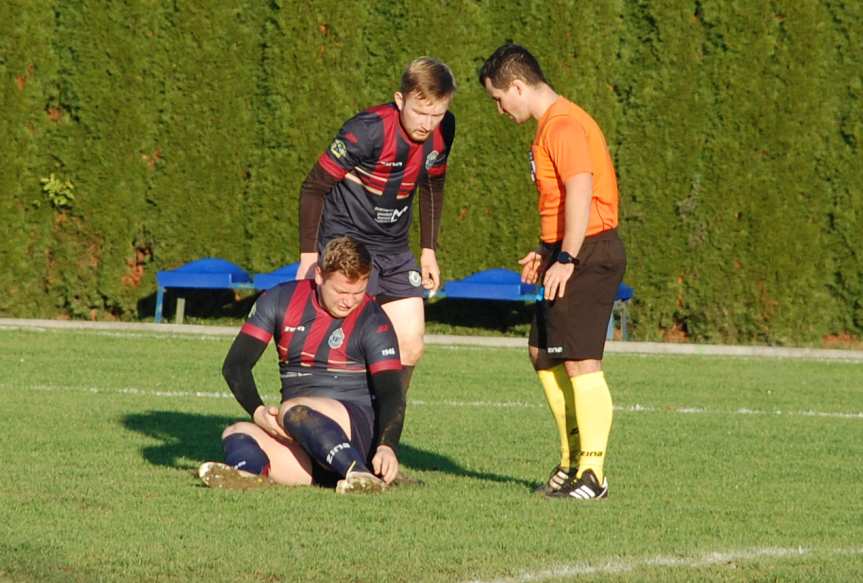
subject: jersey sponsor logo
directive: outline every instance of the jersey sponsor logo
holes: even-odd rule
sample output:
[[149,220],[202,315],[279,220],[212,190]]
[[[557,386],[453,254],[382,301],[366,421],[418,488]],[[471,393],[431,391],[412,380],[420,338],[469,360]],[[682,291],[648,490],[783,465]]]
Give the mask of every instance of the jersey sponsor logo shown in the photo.
[[312,376],[312,373],[295,372],[291,371],[288,371],[281,374],[281,378],[299,378],[303,377]]
[[422,282],[421,274],[415,270],[411,270],[408,274],[408,278],[410,283],[413,287],[419,287]]
[[332,332],[328,340],[328,346],[332,349],[336,349],[342,346],[345,337],[344,332],[342,328],[338,328]]
[[428,170],[437,162],[439,154],[438,150],[432,150],[426,157],[424,165],[426,170]]
[[391,347],[389,348],[383,349],[381,352],[382,356],[395,356],[396,350],[395,352],[395,348]]
[[410,206],[406,206],[401,209],[391,209],[380,207],[375,207],[376,214],[375,219],[377,223],[395,223],[405,214],[409,207]]
[[305,326],[299,325],[301,326],[285,326],[284,328],[284,332],[290,333],[301,332],[305,332],[306,329]]
[[345,144],[342,140],[337,138],[333,142],[330,147],[330,151],[336,159],[340,159],[347,154],[347,149]]
[[545,350],[550,354],[563,353],[563,347],[561,346],[550,346]]
[[381,160],[379,163],[380,165],[388,167],[400,167],[404,165],[404,161],[385,161]]

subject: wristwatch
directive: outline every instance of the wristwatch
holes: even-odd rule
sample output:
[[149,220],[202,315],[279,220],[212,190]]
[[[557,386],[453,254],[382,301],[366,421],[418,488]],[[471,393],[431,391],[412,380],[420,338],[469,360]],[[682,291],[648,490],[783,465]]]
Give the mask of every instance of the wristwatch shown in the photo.
[[565,251],[560,251],[557,257],[557,262],[564,264],[571,264],[578,267],[579,261],[578,257],[574,257],[569,253]]

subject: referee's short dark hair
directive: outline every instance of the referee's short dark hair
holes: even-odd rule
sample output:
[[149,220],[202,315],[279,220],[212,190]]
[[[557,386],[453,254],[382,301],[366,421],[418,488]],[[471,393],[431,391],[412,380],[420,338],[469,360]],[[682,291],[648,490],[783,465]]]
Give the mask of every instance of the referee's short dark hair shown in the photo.
[[479,82],[484,88],[486,79],[490,80],[493,87],[502,90],[508,89],[514,80],[518,79],[529,85],[536,85],[540,83],[547,83],[546,79],[537,60],[526,48],[514,43],[506,43],[498,48],[485,62],[479,72]]
[[342,273],[350,281],[369,277],[371,270],[371,255],[363,244],[347,236],[342,236],[330,240],[325,246],[319,262],[322,273],[325,277],[336,272]]

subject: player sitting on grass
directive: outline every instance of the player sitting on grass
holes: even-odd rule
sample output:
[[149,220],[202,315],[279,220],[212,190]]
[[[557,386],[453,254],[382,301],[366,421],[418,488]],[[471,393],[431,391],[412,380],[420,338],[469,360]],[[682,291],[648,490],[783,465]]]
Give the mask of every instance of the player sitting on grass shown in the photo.
[[[335,486],[337,492],[382,491],[398,474],[396,451],[403,424],[405,403],[400,381],[401,369],[398,343],[390,320],[366,292],[372,259],[363,245],[345,236],[328,242],[315,269],[315,279],[292,281],[275,287],[259,297],[249,318],[234,341],[224,362],[223,374],[235,398],[253,419],[231,425],[222,433],[225,463],[207,462],[200,467],[199,476],[209,487],[246,488],[272,484]],[[264,406],[251,371],[272,338],[277,348],[282,386],[281,407]],[[369,464],[370,448],[375,430],[379,443]]]

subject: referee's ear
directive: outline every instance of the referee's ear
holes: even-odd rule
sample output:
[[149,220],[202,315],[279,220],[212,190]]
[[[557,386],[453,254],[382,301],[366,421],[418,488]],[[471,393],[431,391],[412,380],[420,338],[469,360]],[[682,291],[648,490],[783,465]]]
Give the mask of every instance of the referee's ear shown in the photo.
[[318,286],[322,285],[324,280],[322,271],[319,263],[315,263],[314,268],[314,276],[315,282]]

